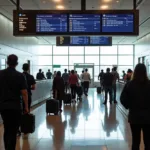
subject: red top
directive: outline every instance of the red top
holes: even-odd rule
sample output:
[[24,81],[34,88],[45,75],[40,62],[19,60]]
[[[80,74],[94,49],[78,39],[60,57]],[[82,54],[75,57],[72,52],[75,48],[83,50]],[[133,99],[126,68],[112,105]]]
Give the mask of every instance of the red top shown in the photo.
[[75,74],[71,74],[69,78],[69,82],[70,86],[72,83],[74,85],[78,83],[78,79],[76,75]]

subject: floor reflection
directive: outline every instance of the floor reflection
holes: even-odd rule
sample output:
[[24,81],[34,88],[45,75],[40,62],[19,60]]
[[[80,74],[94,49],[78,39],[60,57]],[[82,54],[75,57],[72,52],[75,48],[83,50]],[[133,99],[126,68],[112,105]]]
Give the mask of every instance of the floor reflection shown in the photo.
[[[131,142],[130,130],[128,130],[128,125],[127,121],[123,116],[118,109],[116,105],[110,105],[109,102],[106,107],[102,104],[103,102],[104,95],[97,94],[96,89],[90,89],[88,98],[83,96],[83,101],[77,103],[70,106],[64,106],[62,114],[58,116],[46,116],[45,109],[45,104],[35,109],[33,112],[36,116],[36,132],[26,137],[22,136],[18,138],[16,150],[73,150],[71,149],[81,150],[88,149],[88,145],[92,150],[129,150]],[[0,126],[0,150],[4,150],[3,145],[2,136],[3,130]]]

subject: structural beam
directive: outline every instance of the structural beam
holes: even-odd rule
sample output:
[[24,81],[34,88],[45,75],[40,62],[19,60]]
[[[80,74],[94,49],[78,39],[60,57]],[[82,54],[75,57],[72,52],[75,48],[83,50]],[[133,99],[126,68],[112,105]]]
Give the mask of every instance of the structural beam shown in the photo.
[[136,10],[137,0],[133,0],[133,9]]
[[16,2],[16,6],[18,11],[20,10],[20,0],[17,0]]
[[81,10],[84,11],[86,10],[86,0],[81,0]]

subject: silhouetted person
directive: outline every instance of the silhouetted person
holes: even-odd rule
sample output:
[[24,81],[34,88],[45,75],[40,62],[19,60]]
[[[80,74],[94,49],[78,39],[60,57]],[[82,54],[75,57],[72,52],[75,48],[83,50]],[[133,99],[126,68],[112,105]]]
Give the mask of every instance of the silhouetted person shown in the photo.
[[125,79],[126,74],[124,70],[122,72],[123,74],[122,76],[123,78],[124,81]]
[[46,74],[47,79],[51,79],[52,77],[52,73],[50,72],[50,68]]
[[100,86],[103,92],[104,86],[103,84],[104,80],[104,71],[102,69],[100,74],[99,72],[98,80],[100,80]]
[[64,81],[65,85],[65,92],[67,93],[69,81],[69,74],[67,73],[67,69],[65,69],[63,74],[62,77]]
[[104,82],[105,96],[105,100],[103,104],[106,104],[107,102],[108,97],[108,93],[109,93],[110,101],[110,105],[112,102],[112,91],[113,77],[112,73],[110,73],[110,68],[107,68],[107,70],[105,74],[104,75]]
[[84,89],[84,82],[83,77],[84,71],[83,69],[81,76],[80,74],[80,78],[82,90]]
[[36,76],[36,79],[39,80],[43,80],[44,78],[43,73],[42,75],[42,70],[40,68],[39,71]]
[[85,72],[83,74],[84,88],[84,93],[87,97],[88,95],[88,91],[91,80],[91,77],[89,73],[88,74],[88,69],[85,69]]
[[22,99],[23,99],[25,106],[24,110],[26,114],[27,112],[28,114],[28,103],[27,84],[25,78],[23,74],[19,72],[15,69],[18,64],[18,57],[15,55],[9,55],[7,60],[8,68],[0,71],[0,112],[3,120],[4,126],[4,140],[5,150],[15,150],[16,145],[16,141],[17,133],[18,132],[21,120],[22,110]]
[[53,81],[53,85],[54,97],[56,100],[59,100],[59,108],[60,112],[62,112],[62,108],[61,110],[62,106],[62,101],[64,97],[64,91],[65,87],[63,79],[61,76],[61,72],[59,71],[58,71],[56,76]]
[[28,72],[30,68],[29,69],[29,64],[25,63],[24,65],[23,63],[23,71],[25,72],[23,72],[26,78],[28,89],[27,87],[28,93],[28,108],[30,113],[31,104],[32,100],[32,94],[31,90],[35,90],[35,85],[36,83],[34,77],[28,73]]
[[74,69],[73,71],[72,69],[71,74],[69,78],[69,82],[71,90],[72,100],[75,101],[76,97],[76,90],[78,82],[78,79],[76,75],[75,74]]
[[145,147],[145,150],[150,150],[150,115],[149,117],[150,111],[150,82],[147,76],[147,72],[146,67],[144,64],[138,64],[135,68],[133,78],[131,81],[126,84],[122,92],[121,97],[121,102],[123,106],[127,109],[129,109],[129,122],[131,127],[132,137],[132,150],[140,150],[141,132],[142,129],[143,133]]
[[113,99],[114,103],[117,103],[116,96],[116,94],[117,90],[116,92],[117,88],[116,81],[118,80],[119,82],[119,75],[117,71],[117,67],[114,67],[112,73],[113,77],[113,81],[112,88],[113,96],[112,101]]

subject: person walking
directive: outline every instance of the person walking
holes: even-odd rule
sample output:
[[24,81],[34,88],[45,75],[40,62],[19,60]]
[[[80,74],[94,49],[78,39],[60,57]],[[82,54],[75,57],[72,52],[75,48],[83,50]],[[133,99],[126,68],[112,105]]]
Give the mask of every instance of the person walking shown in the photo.
[[42,75],[42,70],[40,68],[39,71],[36,76],[36,79],[39,80],[43,80],[44,78],[43,73]]
[[100,86],[103,92],[104,89],[104,85],[103,87],[104,78],[103,80],[104,76],[104,71],[102,69],[100,74],[99,72],[98,80],[100,80]]
[[83,74],[84,88],[84,93],[87,97],[88,95],[89,85],[91,81],[91,77],[89,73],[88,74],[88,69],[85,69],[85,72]]
[[52,73],[50,72],[50,68],[46,74],[47,79],[52,79]]
[[64,97],[64,92],[65,86],[63,78],[61,77],[61,73],[62,72],[58,71],[55,78],[54,77],[53,84],[53,88],[54,98],[57,100],[59,100],[59,109],[61,113],[62,111],[62,101]]
[[27,83],[27,85],[28,89],[27,87],[28,95],[28,106],[29,112],[30,112],[32,100],[32,94],[31,90],[35,90],[35,85],[36,83],[34,77],[28,73],[28,72],[30,68],[29,69],[29,64],[25,63],[24,65],[23,63],[23,69],[22,67],[23,71],[24,76],[25,75]]
[[62,77],[64,81],[65,87],[65,91],[67,94],[68,89],[69,79],[69,74],[67,73],[67,69],[65,69],[63,74]]
[[113,99],[112,99],[115,104],[117,104],[116,96],[117,88],[117,84],[116,86],[117,79],[119,83],[119,75],[117,71],[117,67],[114,67],[112,72],[113,78],[112,90],[113,94],[111,95],[113,95]]
[[147,76],[147,72],[146,67],[144,64],[138,64],[135,68],[132,80],[126,84],[121,94],[121,95],[120,99],[122,104],[125,108],[129,110],[128,120],[130,124],[132,135],[132,150],[140,150],[141,133],[141,129],[143,131],[143,135],[144,139],[145,150],[150,150],[150,116],[149,118],[150,110],[150,81]]
[[104,75],[104,82],[105,96],[105,100],[103,104],[106,105],[107,104],[108,94],[109,92],[110,104],[112,104],[112,91],[113,77],[112,73],[110,73],[110,68],[107,68],[106,73]]
[[80,74],[80,78],[82,90],[84,89],[84,82],[83,77],[84,71],[83,69],[81,76]]
[[16,142],[17,132],[18,132],[21,121],[22,109],[22,98],[25,106],[24,109],[24,113],[28,113],[29,112],[28,107],[28,101],[27,84],[25,78],[23,74],[19,72],[15,69],[18,64],[18,57],[15,55],[9,55],[7,59],[7,62],[8,68],[0,71],[0,84],[1,82],[0,90],[0,113],[2,117],[4,126],[4,142],[5,150],[15,150],[16,146]]
[[77,102],[76,101],[75,98],[76,100],[76,88],[78,84],[78,79],[73,69],[71,72],[71,74],[69,78],[69,82],[71,90],[72,100],[73,101]]

